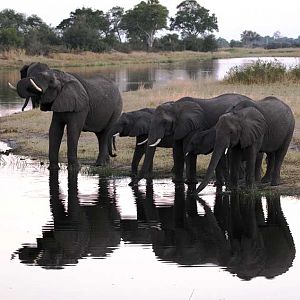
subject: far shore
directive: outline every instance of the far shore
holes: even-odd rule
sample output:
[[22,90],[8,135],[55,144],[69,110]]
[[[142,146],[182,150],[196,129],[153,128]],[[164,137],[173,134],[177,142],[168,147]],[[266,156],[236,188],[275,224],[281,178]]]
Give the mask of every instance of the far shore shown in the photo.
[[47,56],[28,56],[24,50],[13,50],[0,52],[0,69],[15,69],[20,68],[25,64],[38,61],[44,63],[46,63],[51,67],[61,68],[66,67],[75,67],[92,66],[96,67],[129,64],[174,63],[189,60],[204,60],[230,58],[247,57],[300,57],[300,48],[292,48],[272,49],[268,50],[261,48],[224,48],[214,52],[195,52],[191,51],[173,52],[141,52],[135,51],[128,53],[124,53],[113,51],[106,53],[80,52],[75,51],[68,53],[51,53]]
[[[289,195],[294,194],[300,195],[300,121],[300,83],[286,83],[246,85],[238,84],[229,84],[212,80],[198,81],[187,81],[179,80],[166,86],[153,89],[145,89],[141,86],[140,90],[123,93],[124,111],[130,111],[146,107],[155,107],[161,103],[171,100],[177,100],[186,95],[201,98],[208,98],[225,93],[234,92],[244,94],[255,100],[261,99],[267,96],[273,95],[285,101],[292,109],[296,119],[296,127],[291,147],[287,154],[282,167],[282,185],[277,187],[264,189],[278,192]],[[35,109],[0,118],[0,141],[13,141],[17,146],[13,153],[37,159],[42,165],[48,165],[48,131],[52,112],[41,112],[39,109]],[[117,156],[111,160],[111,166],[107,168],[98,168],[92,167],[97,155],[97,142],[94,134],[83,132],[79,140],[78,155],[83,171],[89,173],[97,173],[103,176],[128,176],[130,172],[130,165],[135,144],[135,138],[117,138]],[[172,159],[172,153],[170,149],[157,148],[154,164],[154,177],[171,177]],[[199,177],[203,176],[211,155],[198,157],[198,173]],[[60,152],[60,161],[66,163],[66,140],[64,136]]]

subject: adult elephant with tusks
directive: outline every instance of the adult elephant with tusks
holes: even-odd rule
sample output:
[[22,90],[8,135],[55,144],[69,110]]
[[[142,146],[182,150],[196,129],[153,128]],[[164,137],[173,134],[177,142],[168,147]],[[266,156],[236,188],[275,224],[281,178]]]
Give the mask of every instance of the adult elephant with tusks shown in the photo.
[[59,150],[64,131],[65,125],[67,128],[67,147],[68,167],[78,171],[79,166],[77,156],[77,147],[81,131],[85,131],[94,132],[97,136],[99,147],[99,152],[96,164],[98,166],[102,166],[109,163],[109,158],[107,142],[109,130],[120,115],[122,110],[122,101],[120,93],[116,85],[109,80],[99,75],[91,78],[85,79],[79,75],[67,73],[59,70],[49,69],[49,70],[37,73],[33,76],[22,79],[17,83],[17,91],[20,97],[25,98],[40,95],[40,102],[41,110],[49,111],[53,111],[52,119],[49,131],[49,160],[50,162],[49,169],[58,169],[58,158]]
[[280,184],[280,171],[282,163],[288,149],[293,134],[295,123],[294,117],[290,107],[280,100],[275,97],[267,97],[259,101],[244,101],[238,104],[227,113],[221,116],[216,126],[216,138],[213,152],[205,177],[197,189],[198,193],[206,187],[220,159],[227,148],[231,148],[231,154],[230,179],[232,188],[238,187],[238,172],[240,163],[242,159],[246,160],[246,183],[249,188],[254,188],[255,178],[260,180],[260,174],[255,174],[258,169],[256,164],[261,165],[257,160],[257,156],[259,152],[263,152],[267,153],[268,161],[266,173],[262,180],[264,182],[270,182],[274,186]]
[[[148,135],[152,118],[155,112],[155,108],[144,108],[138,110],[127,112],[123,112],[119,119],[112,127],[110,132],[110,136],[108,140],[109,152],[111,157],[117,156],[112,152],[112,145],[111,141],[117,136],[124,137],[136,137],[136,144],[132,160],[131,167],[131,177],[133,178],[137,176],[138,168],[140,162],[142,158],[146,151]],[[172,136],[165,136],[160,142],[157,146],[167,148],[171,148],[173,144]]]
[[[173,182],[183,182],[183,177],[184,163],[183,140],[190,132],[196,129],[202,130],[206,130],[214,126],[217,122],[220,116],[233,106],[244,100],[252,100],[244,95],[236,94],[224,94],[222,95],[208,99],[201,99],[189,97],[182,98],[172,103],[164,103],[158,106],[152,119],[148,139],[147,149],[143,166],[138,177],[132,184],[136,184],[141,178],[148,177],[149,171],[152,164],[155,148],[166,135],[173,136],[173,147],[174,175]],[[196,163],[197,155],[190,154],[186,161],[186,171],[187,183],[196,184]]]

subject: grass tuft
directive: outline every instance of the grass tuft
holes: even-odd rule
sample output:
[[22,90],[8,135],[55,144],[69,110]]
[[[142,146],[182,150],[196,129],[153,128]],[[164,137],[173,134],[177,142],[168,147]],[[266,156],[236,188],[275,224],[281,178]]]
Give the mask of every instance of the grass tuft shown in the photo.
[[290,68],[288,68],[283,64],[277,60],[271,61],[264,61],[259,59],[254,63],[248,65],[240,66],[235,66],[230,69],[225,77],[224,81],[228,83],[251,84],[266,84],[280,82],[284,81],[286,82],[290,81],[295,82],[299,81],[300,77],[300,65]]

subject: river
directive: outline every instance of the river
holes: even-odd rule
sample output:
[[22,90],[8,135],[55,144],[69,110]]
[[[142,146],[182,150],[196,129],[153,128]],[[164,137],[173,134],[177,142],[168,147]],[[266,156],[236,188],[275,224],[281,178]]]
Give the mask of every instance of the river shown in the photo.
[[[49,172],[46,167],[31,159],[10,154],[0,156],[0,223],[2,242],[0,253],[1,266],[0,275],[0,285],[1,299],[176,299],[299,299],[299,281],[300,265],[297,251],[300,247],[300,220],[297,213],[300,208],[300,198],[276,195],[266,197],[228,194],[216,195],[214,187],[210,185],[204,190],[200,202],[192,197],[183,185],[174,185],[169,178],[155,180],[151,183],[142,181],[138,187],[132,188],[128,186],[129,178],[103,177],[81,173],[76,176],[69,174],[65,168],[57,172]],[[174,67],[140,72],[154,75],[152,85],[158,85],[182,76],[183,79],[201,80],[201,76],[221,76],[225,72],[221,62],[211,61],[204,69],[191,71]],[[15,83],[19,74],[15,71],[0,72],[0,94],[2,101],[1,114],[6,115],[19,110],[23,102],[6,89],[7,79]],[[121,79],[127,76],[116,75],[120,90],[129,89],[129,81],[123,85]],[[112,74],[129,74],[129,66],[126,72],[113,70]],[[158,80],[157,74],[169,74],[162,76],[164,80]],[[219,66],[218,70],[208,69],[215,64]],[[92,73],[92,70],[82,69],[82,73]],[[140,79],[134,79],[141,85]]]

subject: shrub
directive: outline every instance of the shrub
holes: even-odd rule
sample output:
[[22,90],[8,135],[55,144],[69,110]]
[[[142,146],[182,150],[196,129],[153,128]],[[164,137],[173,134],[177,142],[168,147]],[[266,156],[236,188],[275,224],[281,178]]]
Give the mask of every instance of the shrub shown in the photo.
[[278,81],[282,81],[287,75],[287,70],[286,66],[281,63],[277,60],[271,61],[264,61],[259,59],[254,63],[249,65],[241,66],[236,66],[230,69],[227,73],[225,77],[225,81],[229,83],[255,84],[269,83],[273,83]]

